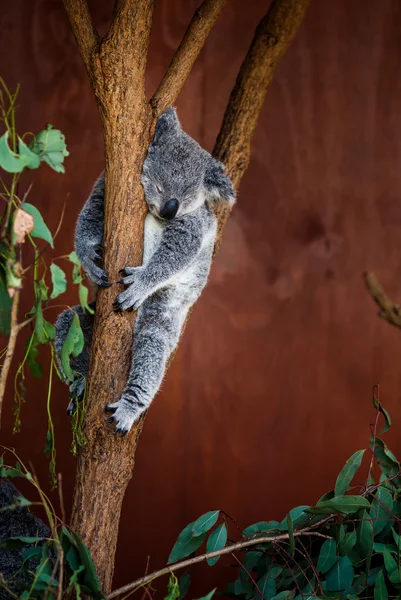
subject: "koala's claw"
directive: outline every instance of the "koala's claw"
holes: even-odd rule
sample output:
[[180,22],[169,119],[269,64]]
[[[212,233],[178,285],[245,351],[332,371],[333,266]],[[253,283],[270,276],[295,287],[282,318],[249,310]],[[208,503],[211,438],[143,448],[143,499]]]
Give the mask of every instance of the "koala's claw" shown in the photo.
[[115,423],[114,433],[119,434],[126,435],[130,430],[133,424],[139,415],[136,414],[136,412],[131,405],[127,403],[123,400],[118,401],[118,402],[106,405],[105,410],[109,412],[114,412],[114,414],[105,421],[108,423]]
[[71,399],[67,407],[66,411],[68,416],[71,418],[77,409],[76,399],[74,398],[72,399]]

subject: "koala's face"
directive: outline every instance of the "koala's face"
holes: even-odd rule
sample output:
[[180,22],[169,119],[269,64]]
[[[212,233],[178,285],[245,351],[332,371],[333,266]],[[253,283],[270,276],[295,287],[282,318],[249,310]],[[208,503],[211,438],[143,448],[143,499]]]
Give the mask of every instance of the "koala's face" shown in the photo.
[[154,138],[149,148],[148,154],[144,163],[141,181],[145,192],[145,198],[151,213],[158,218],[169,220],[195,210],[200,207],[203,203],[214,200],[224,200],[230,204],[234,203],[234,192],[232,184],[224,171],[224,166],[217,161],[182,130],[174,108],[169,108],[159,117]]
[[145,161],[141,180],[145,191],[145,198],[151,213],[156,217],[169,220],[194,210],[205,202],[204,179],[207,164],[210,157],[196,142],[183,132],[173,109],[168,109],[159,119],[154,139],[150,147]]

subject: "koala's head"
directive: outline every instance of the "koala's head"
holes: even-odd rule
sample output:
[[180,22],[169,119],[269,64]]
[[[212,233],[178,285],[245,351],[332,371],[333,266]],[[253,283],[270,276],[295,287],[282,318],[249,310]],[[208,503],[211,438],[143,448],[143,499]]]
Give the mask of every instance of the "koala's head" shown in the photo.
[[158,119],[154,138],[149,148],[148,154],[144,163],[141,181],[145,192],[145,198],[151,213],[156,217],[169,220],[199,208],[203,203],[222,200],[229,203],[234,203],[235,197],[232,183],[224,171],[224,166],[199,146],[200,145],[183,131],[174,108],[169,108]]

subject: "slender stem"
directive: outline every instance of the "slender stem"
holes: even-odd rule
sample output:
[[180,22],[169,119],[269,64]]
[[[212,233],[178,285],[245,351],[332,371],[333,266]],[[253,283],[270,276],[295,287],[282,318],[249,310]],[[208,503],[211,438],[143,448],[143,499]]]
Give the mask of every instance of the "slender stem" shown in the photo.
[[1,417],[2,407],[6,386],[8,375],[15,349],[17,337],[20,330],[17,320],[20,292],[17,288],[14,294],[12,302],[11,315],[11,324],[10,335],[6,355],[0,375],[0,427],[1,425]]
[[[274,543],[289,539],[289,533],[272,536],[262,536],[244,540],[230,545],[220,550],[200,555],[193,558],[182,561],[167,567],[143,577],[112,592],[106,596],[106,600],[110,600],[134,589],[142,586],[159,577],[193,565],[200,562],[226,554],[231,554],[237,550],[241,550],[247,547],[257,545],[263,543]],[[329,515],[312,526],[307,528],[302,529],[294,533],[294,537],[305,536],[312,536],[321,537],[327,539],[332,539],[331,537],[313,530],[326,522],[334,516]]]

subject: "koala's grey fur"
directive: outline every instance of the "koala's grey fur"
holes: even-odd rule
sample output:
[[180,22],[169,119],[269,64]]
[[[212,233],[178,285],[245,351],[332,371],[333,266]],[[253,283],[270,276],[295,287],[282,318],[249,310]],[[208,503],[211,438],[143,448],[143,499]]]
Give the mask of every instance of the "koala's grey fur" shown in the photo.
[[[39,519],[30,513],[26,506],[17,506],[20,494],[16,488],[6,479],[0,479],[0,542],[11,537],[42,537],[49,538],[51,535],[49,528]],[[7,583],[7,585],[14,594],[18,595],[32,583],[33,577],[28,571],[22,569],[23,557],[25,550],[30,546],[28,546],[19,549],[9,550],[0,549],[0,572]],[[14,597],[2,588],[0,582],[0,599],[3,600]],[[38,563],[35,559],[30,559],[26,565],[29,571],[34,571]]]
[[[181,129],[175,109],[169,108],[159,118],[154,137],[145,160],[141,179],[149,211],[145,221],[143,266],[122,268],[123,277],[120,282],[127,288],[117,296],[114,306],[116,312],[139,309],[135,326],[131,369],[125,390],[118,402],[107,405],[106,409],[115,412],[109,421],[116,423],[116,432],[127,433],[138,418],[149,406],[160,387],[168,358],[177,345],[182,327],[189,309],[198,298],[207,282],[217,230],[217,220],[211,204],[217,201],[233,204],[235,200],[234,189],[222,165]],[[103,233],[104,209],[104,174],[99,178],[79,217],[76,232],[76,251],[89,277],[99,285],[109,285],[107,275],[100,265]],[[82,355],[73,360],[72,367],[78,374],[71,387],[72,397],[81,395],[88,367],[89,345]],[[57,325],[56,350],[60,352],[73,316],[72,311],[66,311],[58,318]],[[85,331],[86,340],[90,343],[92,319],[79,308],[75,307]]]

